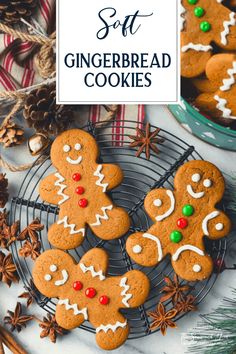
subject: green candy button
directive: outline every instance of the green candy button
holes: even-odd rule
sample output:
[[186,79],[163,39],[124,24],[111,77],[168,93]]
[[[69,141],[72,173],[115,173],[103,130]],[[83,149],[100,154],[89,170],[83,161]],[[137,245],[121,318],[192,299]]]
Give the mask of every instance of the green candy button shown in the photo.
[[201,31],[206,32],[210,31],[211,27],[211,24],[207,21],[203,21],[202,23],[201,21],[200,27]]
[[170,234],[170,240],[174,243],[179,243],[182,239],[183,235],[182,237],[182,233],[176,230],[174,231]]
[[190,5],[194,5],[199,1],[197,0],[188,0],[188,2]]
[[203,16],[205,12],[203,8],[201,7],[196,7],[194,10],[194,12],[195,16],[200,18],[201,17]]
[[182,207],[182,212],[184,216],[189,216],[193,215],[194,211],[194,210],[193,206],[192,206],[188,204],[186,205],[184,205],[183,209]]

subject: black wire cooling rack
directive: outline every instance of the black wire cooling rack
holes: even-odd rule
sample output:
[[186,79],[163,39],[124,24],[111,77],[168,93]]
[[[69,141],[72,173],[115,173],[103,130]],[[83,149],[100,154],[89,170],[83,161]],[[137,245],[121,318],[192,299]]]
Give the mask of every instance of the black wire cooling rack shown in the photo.
[[[124,179],[121,185],[110,193],[115,203],[128,211],[131,219],[131,227],[128,234],[138,231],[146,231],[152,223],[144,211],[143,204],[146,194],[152,189],[162,187],[173,188],[173,177],[179,166],[190,160],[201,158],[193,146],[188,145],[185,141],[162,129],[158,135],[164,139],[164,143],[159,146],[160,154],[151,154],[150,160],[146,159],[144,153],[138,159],[135,155],[135,149],[129,147],[130,140],[126,134],[122,134],[122,144],[116,137],[111,130],[107,132],[100,124],[94,124],[90,122],[85,128],[95,137],[100,149],[100,162],[107,163],[118,163],[124,172]],[[78,261],[85,252],[94,247],[102,247],[109,253],[109,275],[120,275],[131,269],[139,269],[146,273],[151,282],[151,291],[146,303],[141,307],[127,311],[122,311],[130,322],[130,333],[129,338],[139,338],[155,332],[150,330],[150,319],[147,312],[155,309],[161,295],[160,290],[164,284],[164,276],[173,276],[173,271],[168,256],[157,267],[147,268],[139,266],[132,261],[127,254],[125,248],[126,236],[118,240],[108,241],[103,241],[99,239],[88,230],[87,237],[79,248],[69,252]],[[43,203],[40,199],[38,192],[38,185],[41,179],[53,171],[49,155],[38,166],[37,162],[28,172],[21,186],[17,197],[12,199],[10,216],[12,222],[20,219],[20,231],[24,228],[37,216],[45,226],[44,230],[40,232],[40,240],[42,244],[42,251],[51,248],[47,240],[47,230],[57,217],[58,208],[54,206]],[[34,288],[31,271],[34,261],[20,257],[18,251],[21,246],[21,241],[12,245],[13,258],[25,287],[33,295],[40,306],[50,313],[54,313],[57,300],[44,297]],[[191,287],[190,293],[196,298],[196,304],[199,304],[211,289],[218,275],[214,272],[209,279],[201,282],[190,283]],[[213,260],[224,259],[226,248],[226,240],[221,240],[213,242],[206,240],[206,247]],[[131,134],[135,135],[136,124],[130,121],[126,121]],[[95,332],[94,328],[87,321],[80,327],[91,332]],[[167,308],[171,308],[171,302],[166,304]],[[183,315],[179,315],[176,320],[180,319]],[[120,120],[115,123],[120,126]]]

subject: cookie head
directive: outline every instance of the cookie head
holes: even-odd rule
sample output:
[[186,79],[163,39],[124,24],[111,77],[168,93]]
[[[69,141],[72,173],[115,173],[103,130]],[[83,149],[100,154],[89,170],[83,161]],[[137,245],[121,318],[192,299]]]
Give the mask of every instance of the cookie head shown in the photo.
[[89,163],[92,160],[96,160],[98,154],[98,150],[97,145],[93,137],[88,133],[79,129],[73,129],[64,132],[57,137],[52,145],[51,152],[51,156],[52,162],[55,167],[59,169],[65,169],[78,168],[78,165]]
[[35,285],[41,293],[48,297],[59,297],[61,290],[66,287],[70,286],[70,278],[71,270],[74,266],[74,262],[70,256],[62,251],[58,250],[50,250],[45,252],[36,260],[35,265],[33,271],[33,277]]
[[192,199],[197,201],[198,200],[202,202],[211,199],[214,204],[221,200],[223,195],[225,186],[223,177],[220,171],[212,164],[205,161],[197,160],[195,161],[191,161],[182,166],[178,171],[175,178],[175,187],[183,196],[187,191],[188,198]]

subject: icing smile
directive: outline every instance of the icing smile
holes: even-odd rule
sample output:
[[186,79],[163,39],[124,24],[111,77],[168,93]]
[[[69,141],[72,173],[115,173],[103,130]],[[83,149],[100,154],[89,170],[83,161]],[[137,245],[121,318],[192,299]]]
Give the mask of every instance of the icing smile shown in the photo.
[[202,198],[205,194],[205,192],[204,191],[196,193],[197,192],[194,192],[192,187],[189,183],[187,186],[187,191],[189,194],[191,196],[196,199]]
[[82,156],[80,156],[76,159],[71,159],[68,155],[66,158],[66,161],[73,165],[75,165],[80,164],[82,160]]
[[62,279],[55,281],[55,285],[58,286],[64,285],[67,281],[69,277],[68,273],[64,268],[61,273],[62,273]]

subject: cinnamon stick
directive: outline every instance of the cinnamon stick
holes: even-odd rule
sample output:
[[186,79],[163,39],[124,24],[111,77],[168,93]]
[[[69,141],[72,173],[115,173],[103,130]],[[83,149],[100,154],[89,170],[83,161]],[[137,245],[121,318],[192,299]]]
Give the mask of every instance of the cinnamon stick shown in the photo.
[[14,338],[8,330],[7,330],[2,326],[0,324],[0,341],[6,345],[10,351],[14,354],[27,354],[27,353],[22,347]]
[[0,341],[0,354],[5,354],[5,353],[2,341]]

